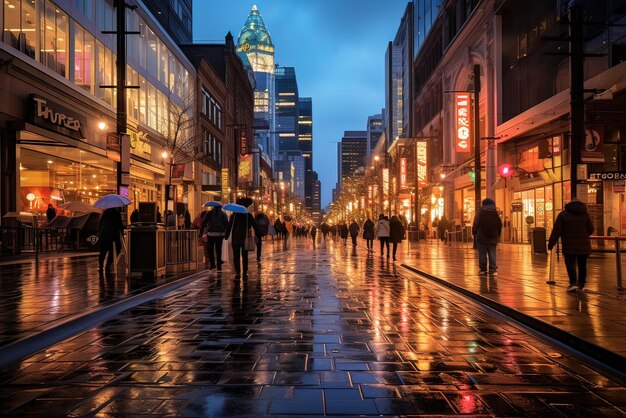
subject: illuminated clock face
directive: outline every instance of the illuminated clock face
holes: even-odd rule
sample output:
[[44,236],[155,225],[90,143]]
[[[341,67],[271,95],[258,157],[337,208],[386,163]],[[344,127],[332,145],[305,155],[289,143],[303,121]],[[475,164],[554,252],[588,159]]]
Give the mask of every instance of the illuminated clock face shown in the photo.
[[248,51],[250,49],[250,45],[247,43],[246,43],[242,45],[242,51]]

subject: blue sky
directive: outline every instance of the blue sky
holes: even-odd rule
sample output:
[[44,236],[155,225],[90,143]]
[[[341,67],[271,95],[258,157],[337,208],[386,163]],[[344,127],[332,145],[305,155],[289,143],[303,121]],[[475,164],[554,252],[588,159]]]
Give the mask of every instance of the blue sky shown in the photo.
[[229,30],[236,39],[253,4],[257,4],[275,46],[275,60],[281,66],[295,66],[300,95],[313,97],[314,145],[313,163],[322,183],[322,205],[326,206],[330,202],[337,178],[336,145],[345,130],[366,130],[367,116],[379,113],[384,105],[384,56],[388,43],[394,37],[407,4],[407,0],[261,0],[257,1],[227,0],[193,0],[193,32],[195,41],[222,41]]

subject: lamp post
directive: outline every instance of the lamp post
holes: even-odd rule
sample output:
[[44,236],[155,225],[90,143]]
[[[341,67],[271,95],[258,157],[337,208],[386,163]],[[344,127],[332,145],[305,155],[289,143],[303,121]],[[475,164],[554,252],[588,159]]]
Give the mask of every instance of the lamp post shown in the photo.
[[[166,150],[164,150],[161,155],[163,159],[165,164],[168,166],[167,171],[167,180],[165,190],[165,219],[167,225],[167,212],[169,209],[170,193],[172,173],[172,169],[174,161],[174,157],[173,152],[169,152]],[[175,192],[174,197],[175,199]]]

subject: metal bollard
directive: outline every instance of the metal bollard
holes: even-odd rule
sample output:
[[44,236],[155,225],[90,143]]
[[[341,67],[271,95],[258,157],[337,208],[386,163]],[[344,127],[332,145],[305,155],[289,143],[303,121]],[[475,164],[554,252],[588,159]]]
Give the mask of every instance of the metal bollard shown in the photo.
[[622,274],[621,257],[620,248],[619,237],[615,237],[615,241],[616,261],[616,267],[617,285],[617,289],[618,291],[622,291],[624,290],[622,284]]

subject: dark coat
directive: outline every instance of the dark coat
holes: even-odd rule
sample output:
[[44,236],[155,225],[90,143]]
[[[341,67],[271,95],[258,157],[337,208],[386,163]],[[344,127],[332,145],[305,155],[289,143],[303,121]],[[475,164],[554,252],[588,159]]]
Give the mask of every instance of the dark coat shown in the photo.
[[592,233],[594,228],[585,204],[579,201],[572,201],[566,205],[564,210],[558,215],[554,224],[552,232],[549,239],[549,249],[552,249],[556,244],[559,238],[561,238],[562,246],[562,250],[564,254],[572,254],[587,255],[592,253],[590,238],[589,237]]
[[342,239],[346,239],[347,238],[349,234],[349,230],[346,224],[345,223],[340,226],[340,236]]
[[395,216],[390,219],[390,234],[389,241],[392,243],[401,243],[405,233],[405,229],[403,223]]
[[46,215],[48,222],[52,221],[56,216],[56,211],[54,207],[50,206],[49,206],[46,211]]
[[219,207],[215,207],[214,209],[206,213],[203,218],[201,228],[200,230],[202,234],[207,233],[212,236],[224,236],[225,233],[228,226],[228,218],[225,212]]
[[494,204],[487,204],[478,210],[474,220],[472,228],[472,232],[475,237],[477,242],[482,244],[493,245],[497,244],[500,240],[502,228],[502,222]]
[[189,211],[187,210],[184,215],[184,228],[187,229],[191,229],[191,225],[192,221],[191,216]]
[[116,208],[109,208],[104,211],[100,219],[100,224],[98,236],[102,243],[108,243],[119,240],[120,235],[123,230],[123,225],[120,211]]
[[369,219],[368,218],[363,225],[363,239],[368,240],[374,240],[375,238],[375,225],[373,221]]
[[260,212],[255,216],[255,220],[261,237],[266,235],[268,234],[269,226],[269,218],[264,213]]
[[[227,240],[232,233],[232,239],[231,241],[233,245],[243,245],[247,236],[247,232],[250,228],[254,229],[255,234],[259,237],[259,232],[253,216],[251,213],[243,214],[239,213],[235,213],[230,217],[225,237]],[[246,227],[246,219],[247,221],[247,230]]]
[[351,237],[357,237],[360,229],[359,225],[355,222],[354,222],[350,224],[349,228],[349,232]]

